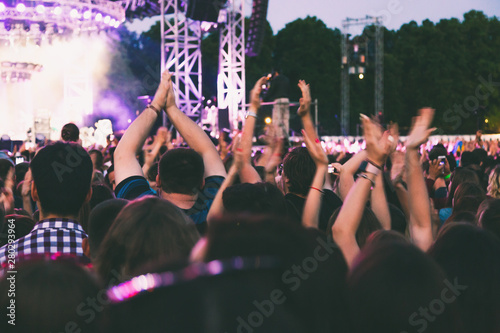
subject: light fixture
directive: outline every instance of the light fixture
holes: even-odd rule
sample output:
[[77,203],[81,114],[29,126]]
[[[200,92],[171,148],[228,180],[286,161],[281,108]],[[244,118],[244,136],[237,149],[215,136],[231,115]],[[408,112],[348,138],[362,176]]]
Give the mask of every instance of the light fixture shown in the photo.
[[19,13],[23,13],[26,9],[26,5],[25,7],[24,3],[19,3],[16,5],[16,9]]
[[39,14],[43,14],[45,11],[45,6],[41,4],[39,5],[37,5],[36,8],[36,12]]

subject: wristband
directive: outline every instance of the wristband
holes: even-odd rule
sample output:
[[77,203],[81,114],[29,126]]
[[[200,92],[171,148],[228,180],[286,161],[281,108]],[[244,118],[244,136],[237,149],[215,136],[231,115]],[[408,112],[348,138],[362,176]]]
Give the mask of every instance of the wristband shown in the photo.
[[365,172],[370,173],[375,175],[379,175],[382,169],[368,160],[364,160],[360,165],[359,170],[358,168],[358,173],[363,172]]
[[360,173],[356,176],[369,180],[371,183],[372,184],[371,188],[372,190],[374,186],[375,188],[375,181],[370,178],[369,177],[367,174],[363,173]]
[[246,120],[249,117],[259,118],[258,117],[256,113],[251,111],[247,111],[245,117]]
[[446,176],[444,176],[445,181],[446,180],[449,180],[451,177],[451,173]]
[[159,115],[161,112],[161,110],[159,110],[154,106],[151,104],[150,104],[146,107],[152,109],[154,111]]
[[324,194],[324,191],[319,189],[320,188],[318,188],[311,186],[310,188],[319,192],[322,194]]

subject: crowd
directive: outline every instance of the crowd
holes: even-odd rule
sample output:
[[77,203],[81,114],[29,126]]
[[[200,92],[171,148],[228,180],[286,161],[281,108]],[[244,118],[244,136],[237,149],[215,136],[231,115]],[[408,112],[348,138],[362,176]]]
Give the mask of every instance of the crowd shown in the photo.
[[[297,84],[302,93],[298,114],[302,121],[303,144],[289,146],[272,127],[263,138],[268,146],[256,153],[252,151],[255,124],[259,113],[262,78],[251,91],[250,106],[241,132],[232,133],[230,141],[221,135],[217,144],[176,106],[170,73],[165,72],[151,104],[138,116],[121,137],[110,141],[107,147],[82,148],[78,143],[78,128],[70,123],[63,128],[60,141],[49,143],[35,151],[22,150],[30,162],[15,165],[7,151],[0,158],[0,176],[2,180],[0,233],[0,332],[268,332],[440,332],[500,333],[500,165],[497,154],[498,144],[488,143],[487,151],[479,133],[475,143],[454,151],[444,144],[426,145],[432,132],[433,108],[420,109],[404,142],[399,139],[397,124],[384,129],[373,119],[361,114],[364,150],[328,153],[317,135],[310,114],[311,99],[309,86],[303,80]],[[175,140],[165,128],[160,128],[152,139],[149,134],[164,111],[178,134]]]

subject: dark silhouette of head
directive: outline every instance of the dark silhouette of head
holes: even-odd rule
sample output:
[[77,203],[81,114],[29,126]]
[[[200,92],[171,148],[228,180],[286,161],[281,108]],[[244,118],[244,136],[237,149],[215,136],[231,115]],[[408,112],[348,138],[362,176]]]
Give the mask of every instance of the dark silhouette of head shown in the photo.
[[229,213],[241,213],[245,212],[257,214],[273,214],[281,216],[285,216],[287,213],[286,201],[281,191],[275,186],[266,182],[251,184],[245,183],[234,185],[227,188],[223,194],[223,203],[225,210]]
[[298,147],[295,148],[285,155],[283,162],[283,173],[286,178],[286,184],[289,192],[305,196],[307,195],[315,173],[316,171],[316,165],[305,147]]
[[[0,322],[0,332],[65,332],[69,331],[87,333],[101,332],[100,328],[102,312],[96,311],[88,303],[88,299],[97,300],[105,290],[101,289],[95,279],[91,277],[87,270],[70,260],[54,260],[42,259],[40,260],[23,262],[16,265],[15,284],[15,326],[9,324],[7,314],[10,313],[9,307],[13,298],[8,296],[12,281],[8,279],[13,275],[5,275],[0,281],[0,315],[4,318]],[[96,304],[102,309],[103,304]]]
[[427,253],[438,262],[445,272],[449,281],[456,281],[463,286],[456,298],[461,314],[467,332],[478,332],[491,333],[500,331],[500,283],[500,241],[490,233],[475,226],[467,223],[458,223],[445,226],[441,229],[434,244]]
[[95,206],[90,213],[88,227],[88,239],[90,258],[94,261],[101,244],[110,227],[120,212],[128,203],[128,201],[121,199],[110,199]]
[[476,217],[476,224],[480,227],[490,232],[495,235],[500,239],[500,199],[485,199],[481,204],[478,210]]
[[159,178],[161,185],[162,191],[169,193],[194,194],[203,186],[204,166],[202,157],[192,149],[180,148],[167,151],[161,158],[159,165]]
[[68,123],[63,126],[63,127],[61,131],[61,139],[66,142],[78,142],[80,133],[79,128],[73,123]]
[[[355,262],[347,278],[347,287],[350,315],[353,333],[378,332],[413,332],[417,330],[436,333],[441,332],[461,332],[458,320],[458,313],[455,304],[445,304],[441,299],[443,292],[447,286],[446,276],[435,262],[413,245],[399,241],[385,241],[368,243],[362,250]],[[435,302],[439,302],[439,316],[432,315],[432,321],[427,319],[421,311],[433,312]]]
[[79,211],[91,189],[92,163],[88,154],[80,145],[73,143],[69,143],[57,142],[46,146],[39,151],[33,159],[30,165],[38,199],[40,203],[41,207],[39,207],[44,214],[53,214],[63,216],[77,216]]

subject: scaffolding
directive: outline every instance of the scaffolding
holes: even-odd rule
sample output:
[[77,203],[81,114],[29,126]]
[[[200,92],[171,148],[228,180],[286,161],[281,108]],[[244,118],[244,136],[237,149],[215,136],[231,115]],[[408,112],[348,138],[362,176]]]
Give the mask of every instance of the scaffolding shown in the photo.
[[160,22],[162,35],[161,60],[162,72],[167,68],[173,75],[173,82],[175,90],[177,104],[180,110],[188,116],[197,120],[200,114],[202,103],[202,68],[201,39],[202,35],[201,22],[186,18],[185,11],[186,6],[181,6],[181,0],[161,0],[161,18]]
[[226,22],[222,26],[220,30],[220,40],[218,85],[218,109],[228,109],[229,121],[231,129],[237,128],[239,121],[244,110],[246,97],[245,84],[245,52],[244,13],[244,0],[229,0],[225,11]]
[[367,17],[358,19],[348,18],[342,21],[341,58],[341,125],[342,135],[346,136],[350,134],[350,96],[349,69],[351,62],[349,48],[349,28],[353,26],[363,26],[374,25],[375,29],[374,40],[375,38],[375,56],[374,101],[374,114],[379,114],[383,115],[384,111],[384,83],[383,79],[384,73],[384,63],[383,59],[384,53],[383,28],[383,17],[365,16]]

